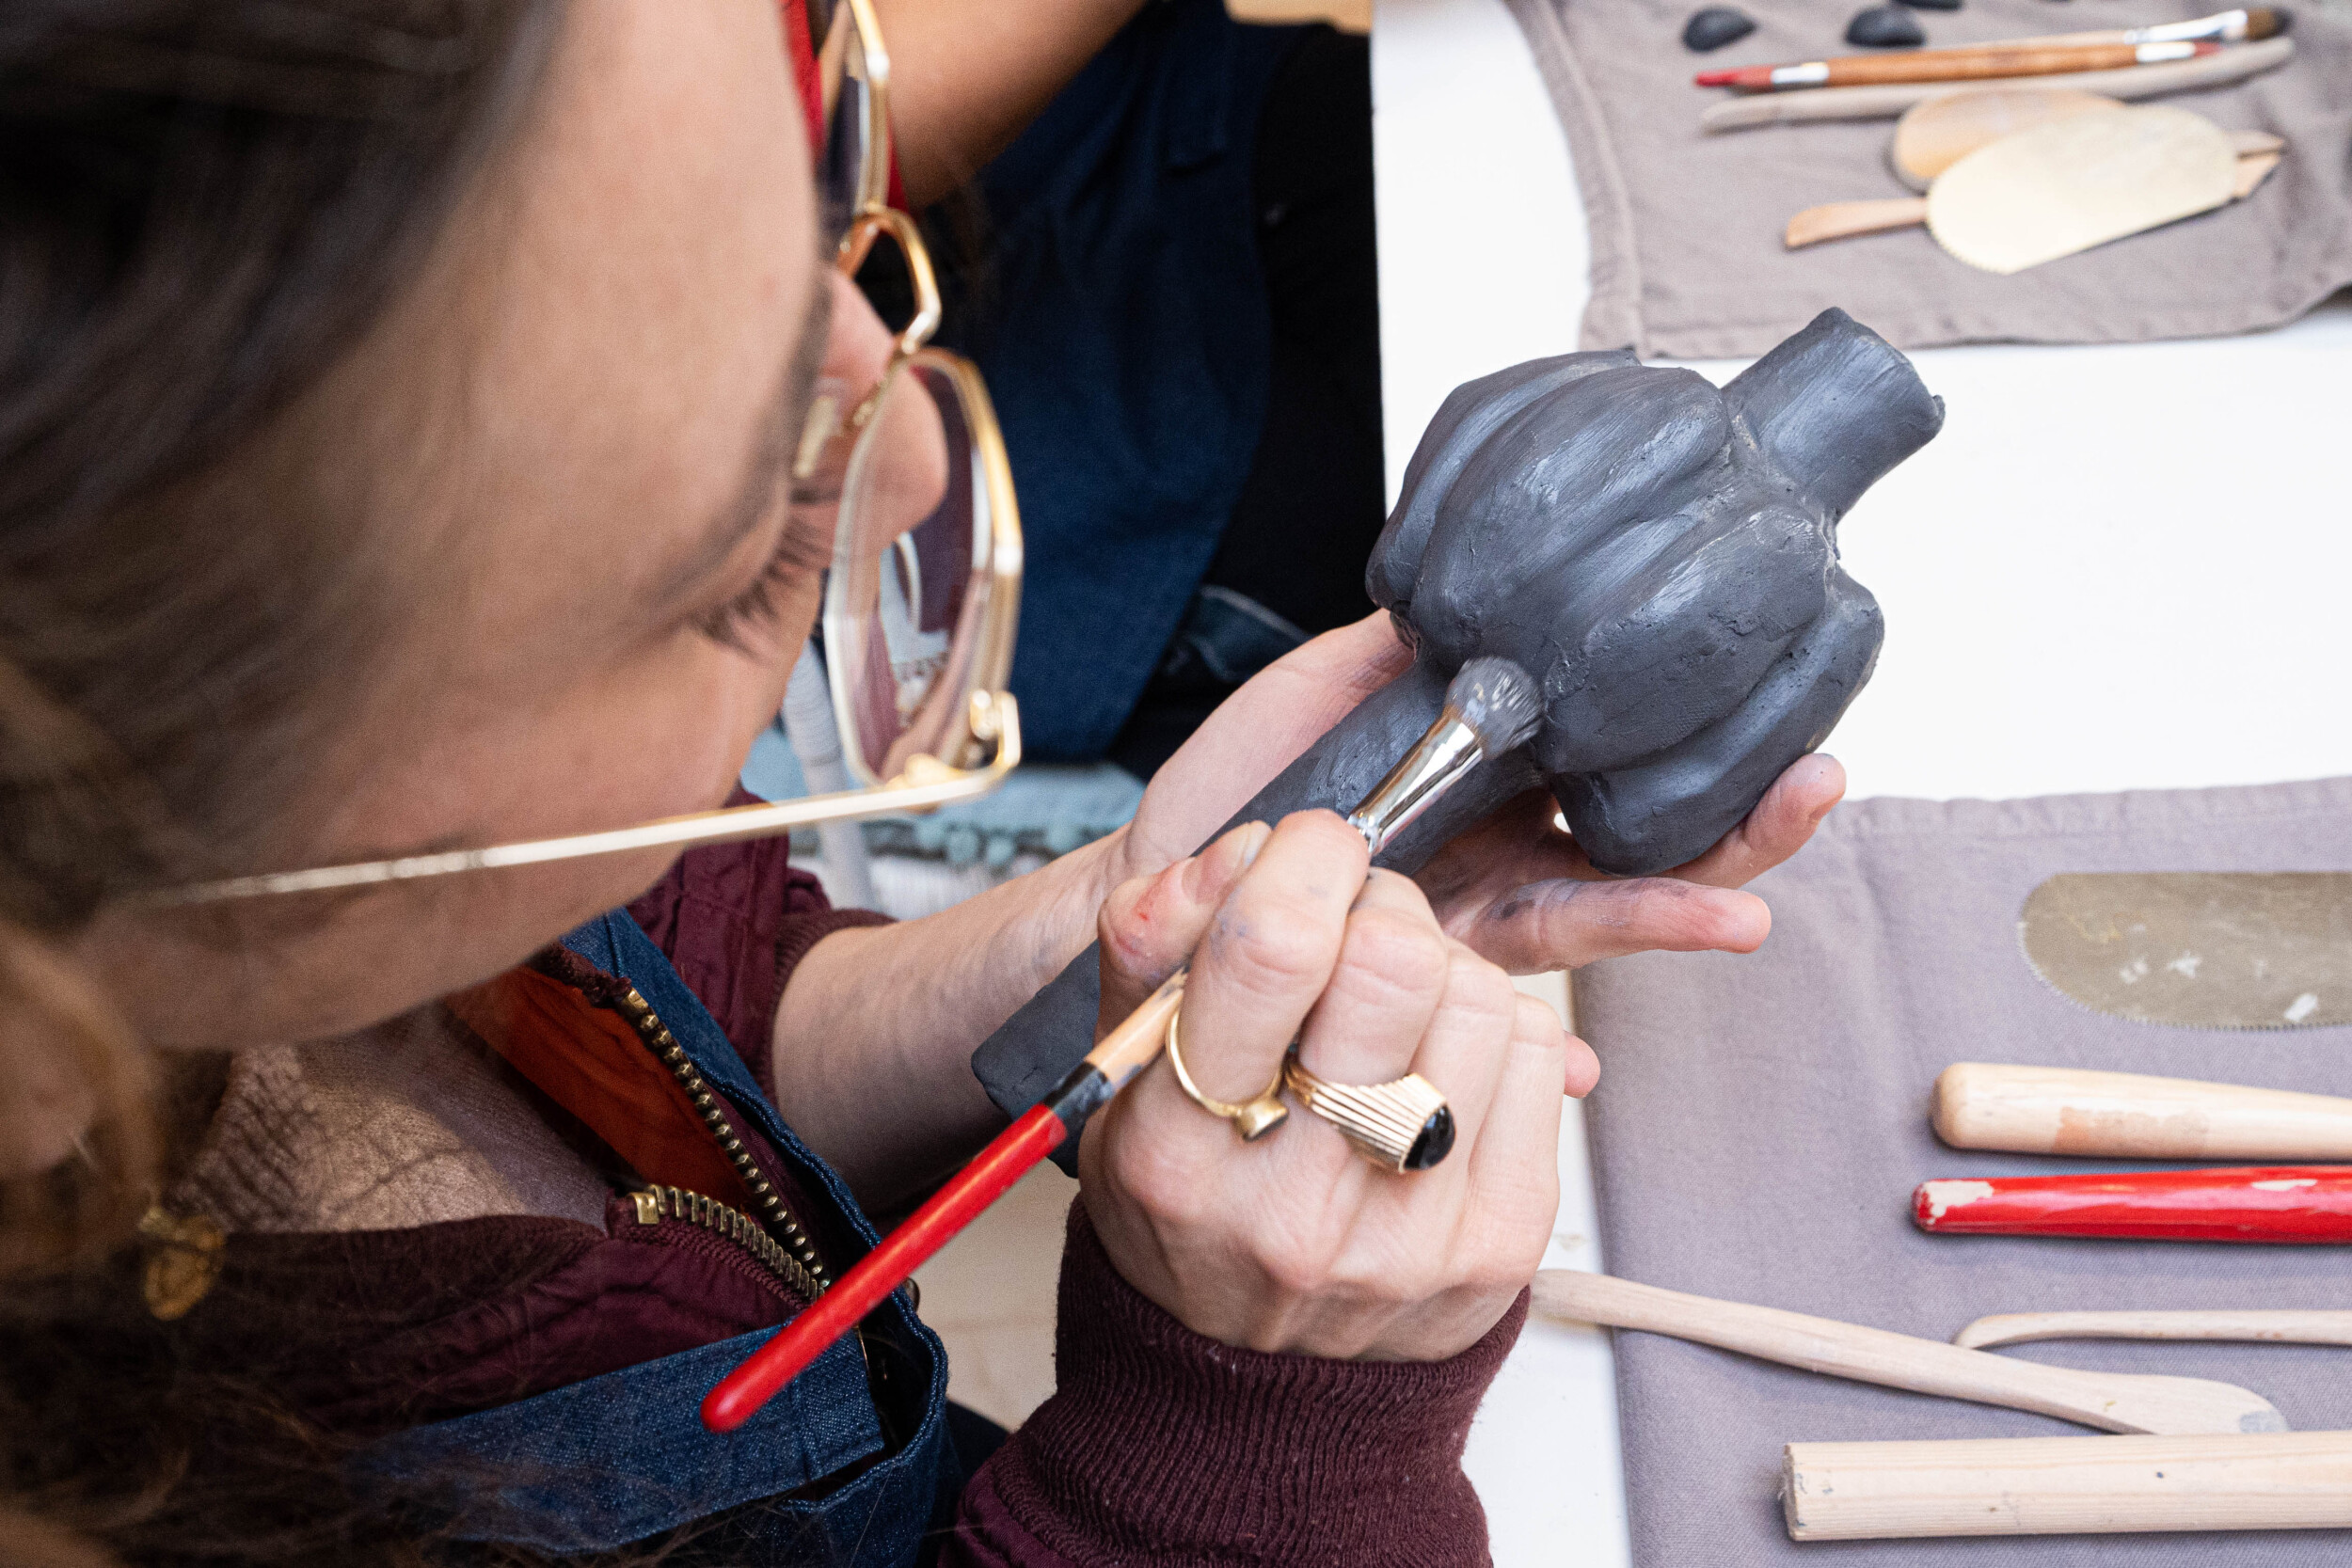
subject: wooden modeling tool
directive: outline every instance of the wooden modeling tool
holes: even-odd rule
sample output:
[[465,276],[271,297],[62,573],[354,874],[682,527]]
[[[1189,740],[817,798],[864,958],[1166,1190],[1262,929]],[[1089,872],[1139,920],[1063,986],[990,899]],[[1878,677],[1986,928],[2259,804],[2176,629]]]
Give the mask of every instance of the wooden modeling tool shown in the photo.
[[2079,1310],[1990,1315],[1974,1320],[1955,1336],[1954,1344],[1980,1350],[1998,1345],[2069,1338],[2291,1343],[2352,1346],[2352,1310],[2257,1308],[2231,1310],[2172,1309],[2111,1311]]
[[2298,1166],[2292,1165],[1930,1180],[1915,1189],[1913,1204],[1916,1227],[1931,1233],[2042,1236],[2282,1244],[2339,1244],[2352,1242],[2352,1166]]
[[1940,1138],[1953,1148],[2106,1158],[2278,1162],[2352,1161],[2352,1099],[2171,1078],[2084,1069],[1959,1062],[1939,1074],[1931,1094],[1931,1122]]
[[[1106,1033],[1078,1066],[813,1303],[713,1387],[701,1402],[702,1420],[712,1431],[730,1432],[757,1412],[776,1392],[882,1302],[924,1263],[1162,1054],[1169,1022],[1185,993],[1187,961],[1125,1020]],[[1511,752],[1529,739],[1542,713],[1542,696],[1530,676],[1510,659],[1488,657],[1465,662],[1449,686],[1438,720],[1347,818],[1376,853],[1482,762]],[[1409,1170],[1438,1164],[1453,1147],[1451,1109],[1441,1104],[1430,1113],[1403,1164]]]
[[1727,87],[1746,93],[1830,87],[1991,80],[2121,70],[2182,61],[2219,53],[2222,45],[2212,41],[2168,42],[1990,46],[1851,55],[1787,65],[1737,68],[1699,72],[1693,80],[1700,87]]
[[2026,897],[2019,922],[2020,945],[2037,976],[2068,1000],[2092,1010],[2138,1022],[2203,1029],[2314,1029],[2352,1023],[2352,872],[2138,872],[2062,874],[2046,879]]
[[1784,1310],[1707,1298],[1578,1271],[1546,1270],[1535,1275],[1533,1307],[1547,1316],[1670,1336],[1827,1375],[1948,1398],[2030,1411],[2108,1432],[2172,1433],[2283,1431],[2285,1421],[2269,1402],[2249,1390],[2222,1383],[2180,1377],[2084,1371],[2008,1358],[1931,1340]]
[[1959,261],[2005,276],[2210,210],[2251,193],[2280,159],[2284,143],[2263,132],[2234,137],[2188,111],[2153,106],[2066,117],[2001,137],[1963,156],[1936,178],[1927,197],[1833,203],[1804,210],[1790,220],[1783,239],[1790,250],[1835,239],[1926,224],[1939,244]]
[[[1701,131],[1714,134],[1772,124],[1839,120],[1893,119],[1921,102],[1958,91],[1989,90],[2000,83],[1970,87],[1934,82],[1740,95],[1709,104],[1700,115]],[[2293,58],[2296,49],[2291,38],[2276,37],[2180,62],[2034,78],[2035,85],[2043,88],[2075,88],[2130,101],[2229,85],[2273,70]]]
[[1994,87],[1947,93],[1915,105],[1900,117],[1888,153],[1889,166],[1905,185],[1916,192],[1927,192],[1935,178],[1966,154],[2004,135],[2076,114],[2122,107],[2121,100],[2079,89],[2033,87]]
[[2352,1432],[2218,1435],[2121,1436],[1788,1444],[1784,1454],[1782,1497],[1788,1532],[1797,1541],[1944,1536],[2328,1528],[2352,1527]]

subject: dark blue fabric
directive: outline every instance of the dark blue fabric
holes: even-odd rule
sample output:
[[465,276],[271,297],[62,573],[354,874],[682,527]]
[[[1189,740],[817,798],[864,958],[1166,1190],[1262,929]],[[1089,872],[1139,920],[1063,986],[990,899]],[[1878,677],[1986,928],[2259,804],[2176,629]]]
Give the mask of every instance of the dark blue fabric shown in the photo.
[[1027,544],[1020,636],[1011,677],[1028,752],[1041,760],[1089,760],[1103,754],[1132,709],[1204,575],[1253,459],[1264,420],[1271,349],[1252,199],[1252,150],[1268,82],[1307,29],[1236,25],[1218,0],[1168,0],[1146,8],[977,181],[990,223],[986,286],[953,301],[942,338],[975,356],[988,379],[1014,471]]
[[[964,1478],[946,1434],[946,1351],[898,1293],[868,1321],[869,1345],[852,1338],[834,1347],[753,1420],[726,1437],[707,1433],[698,1418],[701,1397],[768,1336],[753,1334],[631,1367],[486,1412],[417,1428],[373,1446],[360,1456],[361,1469],[399,1487],[405,1498],[437,1513],[456,1539],[514,1543],[554,1552],[609,1549],[808,1485],[879,1449],[884,1440],[868,1375],[867,1354],[885,1355],[920,1418],[898,1450],[821,1498],[773,1501],[726,1522],[725,1559],[748,1568],[785,1564],[894,1568],[915,1562],[926,1532],[947,1516]],[[564,945],[589,962],[632,982],[700,1069],[772,1144],[806,1194],[832,1201],[849,1229],[869,1245],[880,1238],[838,1177],[799,1141],[761,1093],[722,1028],[626,911],[612,911],[567,935]]]
[[609,1550],[743,1503],[806,1486],[880,1449],[883,1440],[867,1386],[864,1357],[854,1338],[835,1345],[735,1433],[722,1436],[705,1429],[694,1413],[705,1392],[769,1337],[763,1331],[596,1377],[531,1399],[405,1432],[373,1445],[361,1460],[366,1471],[405,1485],[403,1500],[432,1509],[457,1539],[511,1543],[557,1553]]

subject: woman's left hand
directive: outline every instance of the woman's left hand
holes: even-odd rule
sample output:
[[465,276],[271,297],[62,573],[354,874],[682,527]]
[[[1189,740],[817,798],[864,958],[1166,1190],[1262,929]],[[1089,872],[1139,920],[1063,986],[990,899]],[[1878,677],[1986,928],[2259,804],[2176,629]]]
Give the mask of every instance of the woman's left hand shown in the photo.
[[[1417,875],[1446,933],[1513,974],[1546,973],[1639,951],[1754,951],[1770,931],[1770,913],[1762,900],[1737,889],[1799,850],[1844,792],[1844,772],[1834,758],[1817,754],[1799,759],[1772,786],[1745,820],[1703,856],[1659,877],[1613,879],[1596,870],[1571,837],[1557,827],[1549,794],[1534,790],[1445,847]],[[1410,657],[1383,613],[1311,640],[1262,673],[1223,704],[1155,776],[1120,848],[1119,878],[1151,874],[1188,854],[1342,716],[1408,668]]]

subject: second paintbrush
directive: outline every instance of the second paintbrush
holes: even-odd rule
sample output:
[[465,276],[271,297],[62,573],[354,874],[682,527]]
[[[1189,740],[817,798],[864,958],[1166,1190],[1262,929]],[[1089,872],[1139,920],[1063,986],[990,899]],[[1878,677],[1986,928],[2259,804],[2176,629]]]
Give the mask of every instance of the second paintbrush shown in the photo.
[[2142,43],[2048,44],[2034,42],[1883,55],[1847,56],[1776,66],[1758,66],[1701,72],[1693,79],[1700,87],[1726,87],[1748,92],[1770,92],[1812,87],[1977,81],[2106,71],[2183,60],[2217,53],[2222,45],[2209,41],[2162,41]]

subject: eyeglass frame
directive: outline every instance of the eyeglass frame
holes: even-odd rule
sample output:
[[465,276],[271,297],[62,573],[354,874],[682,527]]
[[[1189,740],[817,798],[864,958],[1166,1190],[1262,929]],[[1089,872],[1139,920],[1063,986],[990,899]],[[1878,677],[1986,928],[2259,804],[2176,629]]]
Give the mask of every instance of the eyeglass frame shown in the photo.
[[[1010,468],[999,424],[977,365],[928,343],[944,314],[935,272],[919,227],[910,215],[888,206],[888,60],[869,0],[839,0],[823,49],[835,50],[846,80],[846,28],[855,28],[866,64],[867,146],[861,159],[857,203],[835,245],[834,268],[853,278],[880,237],[892,238],[905,258],[916,303],[913,320],[894,337],[891,357],[872,389],[846,417],[822,398],[811,406],[797,450],[795,479],[805,478],[831,442],[846,435],[856,450],[893,380],[919,366],[945,372],[955,384],[971,428],[970,451],[987,503],[989,540],[973,575],[986,597],[968,673],[963,722],[950,760],[915,752],[895,778],[816,796],[681,815],[618,829],[284,872],[252,874],[166,889],[156,900],[167,904],[203,904],[293,894],[347,891],[464,873],[659,848],[681,848],[769,838],[806,827],[882,815],[925,813],[986,795],[1001,784],[1021,762],[1022,745],[1017,702],[1006,687],[1017,626],[1024,547]],[[828,683],[837,723],[846,724],[852,710],[840,670],[832,668]],[[836,562],[819,625],[835,619],[839,551],[852,531],[836,535]],[[963,766],[963,755],[991,741],[993,754],[979,767]],[[842,748],[857,776],[872,778],[856,746]],[[834,95],[820,77],[829,133]]]

